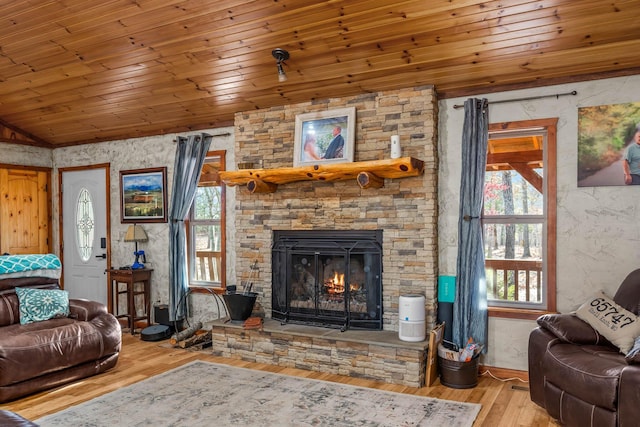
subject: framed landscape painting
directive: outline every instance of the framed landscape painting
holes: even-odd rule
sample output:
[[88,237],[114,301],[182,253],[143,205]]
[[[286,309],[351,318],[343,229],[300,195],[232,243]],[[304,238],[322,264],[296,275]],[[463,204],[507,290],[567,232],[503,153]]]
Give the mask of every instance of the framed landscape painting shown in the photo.
[[121,223],[152,223],[167,222],[166,177],[166,167],[153,168],[121,171],[120,172]]
[[330,163],[353,162],[354,157],[355,125],[355,107],[300,114],[296,116],[295,127],[294,155],[293,166],[303,166]]

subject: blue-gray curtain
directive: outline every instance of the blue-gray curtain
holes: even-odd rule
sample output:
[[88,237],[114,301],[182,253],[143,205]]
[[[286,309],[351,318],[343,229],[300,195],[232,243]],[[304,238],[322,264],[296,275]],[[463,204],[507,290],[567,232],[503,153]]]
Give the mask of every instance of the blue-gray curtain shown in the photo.
[[471,98],[464,103],[465,115],[462,142],[462,169],[460,193],[460,210],[459,221],[456,290],[456,294],[453,311],[452,340],[462,348],[470,337],[476,342],[484,345],[486,351],[488,318],[482,228],[481,220],[488,140],[488,100]]
[[195,196],[202,167],[212,139],[211,135],[203,134],[177,138],[177,146],[174,166],[171,204],[169,212],[169,295],[170,311],[169,321],[183,320],[187,315],[187,301],[184,297],[187,292],[189,282],[187,260],[187,251],[186,232],[184,220],[186,219]]

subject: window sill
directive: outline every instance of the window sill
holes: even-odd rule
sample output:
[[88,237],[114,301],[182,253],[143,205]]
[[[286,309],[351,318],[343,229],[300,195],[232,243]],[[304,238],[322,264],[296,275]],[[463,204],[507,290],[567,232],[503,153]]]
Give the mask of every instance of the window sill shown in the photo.
[[223,294],[225,291],[225,289],[220,287],[207,286],[201,285],[191,285],[190,284],[189,289],[192,293],[208,293]]
[[532,320],[536,320],[540,316],[546,314],[551,314],[556,312],[543,310],[519,309],[514,308],[494,307],[489,307],[488,310],[489,317],[508,318],[515,319]]

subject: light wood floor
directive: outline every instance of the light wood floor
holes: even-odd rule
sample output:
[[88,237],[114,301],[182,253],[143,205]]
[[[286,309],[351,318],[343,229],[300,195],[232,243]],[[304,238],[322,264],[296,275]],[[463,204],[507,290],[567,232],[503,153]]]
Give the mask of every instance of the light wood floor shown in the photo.
[[341,376],[241,361],[212,356],[207,352],[199,352],[180,349],[166,348],[162,343],[141,341],[138,336],[133,337],[126,332],[123,336],[123,348],[117,366],[106,373],[88,378],[65,386],[5,404],[0,404],[0,409],[7,409],[18,413],[24,417],[32,420],[104,394],[105,393],[136,382],[197,359],[254,369],[291,375],[325,380],[410,394],[460,401],[479,403],[483,406],[474,426],[508,427],[517,426],[559,426],[543,410],[530,401],[526,383],[518,381],[499,381],[487,375],[480,378],[479,384],[475,388],[462,390],[450,388],[440,385],[438,380],[433,387],[415,388]]

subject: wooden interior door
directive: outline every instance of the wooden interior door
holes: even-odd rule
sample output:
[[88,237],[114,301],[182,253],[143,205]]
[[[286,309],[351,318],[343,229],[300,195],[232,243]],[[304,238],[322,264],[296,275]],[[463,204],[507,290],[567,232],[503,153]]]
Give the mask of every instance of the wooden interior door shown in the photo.
[[49,253],[51,200],[49,192],[50,184],[50,170],[37,170],[18,168],[0,168],[0,253],[18,254]]

